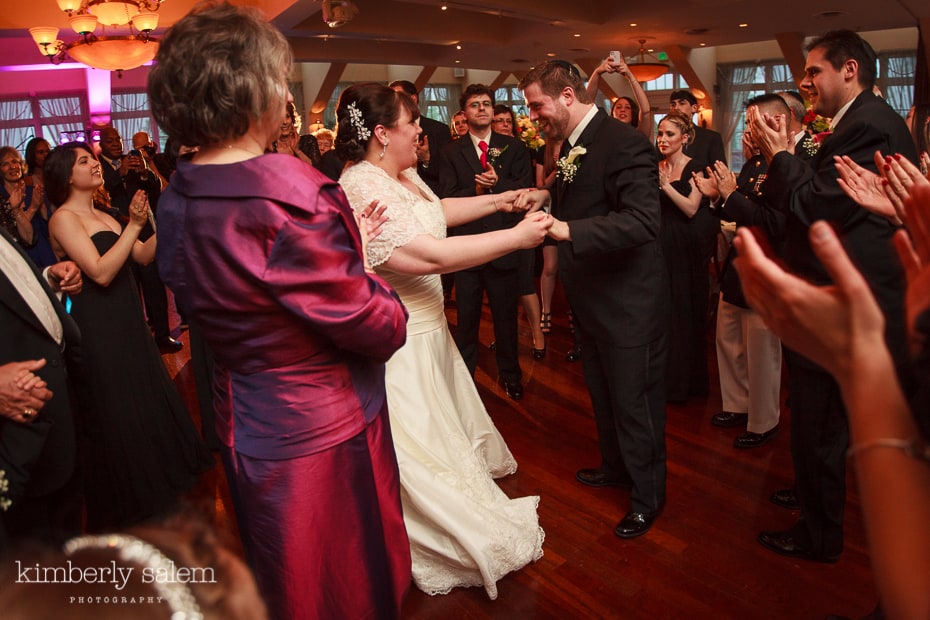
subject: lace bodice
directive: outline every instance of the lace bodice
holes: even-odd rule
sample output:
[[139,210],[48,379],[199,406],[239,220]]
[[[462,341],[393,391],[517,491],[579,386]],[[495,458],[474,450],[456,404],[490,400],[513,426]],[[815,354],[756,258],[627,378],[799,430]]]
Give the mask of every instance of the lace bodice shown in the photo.
[[340,183],[353,209],[358,212],[364,210],[374,199],[388,206],[386,213],[389,219],[382,228],[382,233],[368,244],[368,256],[370,264],[375,268],[387,261],[395,249],[403,246],[420,234],[428,234],[438,239],[446,238],[446,222],[440,200],[415,172],[412,168],[401,173],[415,184],[420,194],[415,194],[380,168],[363,160],[348,168],[340,178]]

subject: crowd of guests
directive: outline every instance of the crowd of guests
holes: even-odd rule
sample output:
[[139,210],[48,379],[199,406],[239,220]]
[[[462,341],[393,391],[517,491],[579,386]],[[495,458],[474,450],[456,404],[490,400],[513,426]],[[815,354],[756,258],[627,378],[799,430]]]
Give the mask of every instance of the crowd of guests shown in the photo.
[[[222,5],[197,8],[168,31],[148,82],[153,113],[174,146],[161,158],[147,134],[135,134],[129,154],[113,126],[102,129],[99,154],[84,143],[29,142],[24,160],[12,147],[1,148],[0,321],[7,346],[0,361],[0,547],[31,539],[65,547],[36,560],[61,565],[88,552],[149,569],[174,560],[218,568],[238,600],[224,607],[198,586],[158,590],[172,611],[192,617],[397,617],[410,582],[431,595],[481,585],[493,600],[500,578],[542,557],[544,534],[537,517],[538,497],[509,498],[493,480],[516,471],[516,462],[481,402],[474,381],[484,298],[490,307],[498,381],[508,397],[520,401],[525,388],[518,350],[518,305],[530,324],[533,360],[545,358],[557,275],[561,276],[575,342],[567,359],[581,360],[594,414],[600,462],[577,470],[575,479],[587,487],[629,486],[631,504],[613,532],[625,540],[647,534],[664,509],[666,497],[665,405],[708,395],[706,336],[712,303],[709,272],[723,221],[735,224],[735,239],[721,267],[716,343],[723,406],[713,425],[745,428],[733,444],[745,450],[766,444],[778,432],[782,343],[790,379],[792,460],[797,482],[771,499],[801,512],[793,528],[759,533],[759,543],[780,555],[832,564],[842,554],[846,455],[855,455],[882,606],[890,617],[926,617],[928,466],[926,391],[926,263],[930,259],[927,106],[916,106],[907,124],[873,93],[875,53],[851,31],[833,31],[811,42],[802,88],[832,131],[819,141],[803,130],[804,102],[797,93],[765,94],[748,101],[743,170],[728,169],[720,135],[693,123],[698,101],[688,90],[671,93],[669,113],[653,124],[653,109],[623,58],[607,57],[586,82],[571,63],[547,60],[520,80],[531,119],[547,139],[535,154],[519,138],[516,115],[483,83],[465,88],[450,127],[420,115],[416,85],[405,81],[351,85],[339,99],[336,129],[301,135],[301,118],[286,86],[292,56],[285,38],[255,10]],[[195,325],[212,365],[210,408],[249,571],[187,520],[164,527],[140,524],[170,513],[213,462],[159,356],[180,347],[167,326],[167,284],[183,317]],[[633,94],[602,110],[593,102],[600,77],[611,72],[629,79]],[[0,593],[4,617],[31,617],[43,608],[19,587]],[[453,337],[444,315],[452,284],[458,323]],[[761,250],[763,238],[790,272]]]

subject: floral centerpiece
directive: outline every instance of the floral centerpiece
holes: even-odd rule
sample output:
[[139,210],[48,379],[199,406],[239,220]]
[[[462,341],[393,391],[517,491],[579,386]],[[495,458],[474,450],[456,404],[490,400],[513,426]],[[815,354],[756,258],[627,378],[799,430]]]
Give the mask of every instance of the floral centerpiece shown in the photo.
[[521,114],[517,116],[517,129],[520,138],[530,150],[537,150],[545,145],[545,141],[539,132],[534,122],[527,116],[527,115]]

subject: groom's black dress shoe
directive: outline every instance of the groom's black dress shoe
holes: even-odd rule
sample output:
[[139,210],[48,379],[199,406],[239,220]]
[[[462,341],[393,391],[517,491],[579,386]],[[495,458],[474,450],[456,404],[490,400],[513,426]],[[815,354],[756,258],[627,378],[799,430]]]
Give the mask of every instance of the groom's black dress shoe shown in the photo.
[[508,397],[514,400],[521,400],[524,395],[523,385],[518,381],[514,382],[502,381],[503,388]]
[[795,490],[791,488],[777,490],[771,495],[770,500],[773,503],[779,506],[792,510],[800,510],[800,505]]
[[734,441],[734,446],[739,449],[749,449],[762,446],[776,436],[778,432],[778,424],[775,427],[763,433],[756,433],[747,431],[737,437]]
[[774,552],[784,556],[825,563],[836,563],[839,559],[839,555],[823,555],[817,554],[799,542],[794,536],[791,531],[783,532],[761,532],[757,540],[761,545]]
[[615,529],[614,533],[621,538],[628,539],[637,537],[643,535],[649,530],[660,511],[645,513],[631,511],[627,513]]
[[632,486],[632,482],[628,479],[624,479],[616,476],[608,476],[602,469],[587,468],[578,470],[575,477],[577,481],[588,486],[594,487],[617,486],[628,487]]

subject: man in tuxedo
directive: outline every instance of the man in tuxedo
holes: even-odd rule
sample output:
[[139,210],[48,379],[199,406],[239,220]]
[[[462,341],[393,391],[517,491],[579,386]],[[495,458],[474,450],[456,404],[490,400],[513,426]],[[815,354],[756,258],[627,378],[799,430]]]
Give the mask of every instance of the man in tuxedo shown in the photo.
[[[420,144],[417,150],[417,173],[427,184],[432,190],[438,194],[439,186],[439,170],[438,161],[443,148],[452,141],[451,134],[448,126],[443,123],[420,114],[419,121],[422,131]],[[419,106],[418,90],[412,82],[405,80],[397,80],[390,83],[389,87],[396,91],[408,93]]]
[[[873,156],[878,149],[885,154],[899,153],[916,163],[916,152],[904,120],[872,92],[877,57],[869,44],[852,31],[841,30],[826,33],[809,45],[805,76],[801,84],[816,113],[831,119],[831,134],[822,141],[814,157],[806,163],[788,153],[785,123],[751,106],[746,112],[753,138],[769,165],[765,188],[766,204],[787,214],[784,258],[795,273],[817,285],[830,285],[831,279],[810,248],[807,229],[817,220],[826,220],[837,229],[852,260],[862,272],[885,316],[885,341],[900,369],[906,359],[904,303],[905,277],[891,242],[896,228],[888,220],[864,210],[847,197],[838,184],[833,156],[846,155],[863,167],[876,172]],[[792,453],[801,512],[799,521],[790,530],[762,532],[758,540],[763,546],[781,555],[823,562],[836,562],[843,549],[843,521],[845,502],[845,455],[849,440],[846,413],[838,385],[827,371],[799,354],[786,349],[790,374]]]
[[[701,127],[699,123],[694,122],[695,138],[693,142],[686,147],[687,155],[699,162],[703,162],[711,165],[718,161],[727,162],[721,135],[717,132]],[[679,113],[693,120],[693,116],[699,112],[699,108],[696,97],[689,90],[681,90],[670,93],[670,111]]]
[[[615,120],[592,104],[577,68],[563,61],[549,61],[536,66],[520,81],[531,117],[549,139],[563,142],[555,189],[550,199],[555,222],[549,234],[558,242],[560,276],[580,334],[584,373],[594,411],[602,465],[577,471],[576,480],[591,487],[631,486],[631,508],[614,530],[620,538],[632,538],[647,533],[664,505],[666,476],[665,417],[665,371],[667,348],[668,279],[658,237],[661,222],[656,151],[650,141],[633,127]],[[550,200],[549,190],[533,190],[523,198],[535,209]]]
[[[128,209],[132,198],[138,190],[145,190],[154,215],[161,188],[160,176],[148,169],[143,156],[134,154],[124,155],[122,138],[114,127],[106,126],[100,131],[101,167],[104,179],[104,186],[110,197],[112,206],[124,217],[128,217]],[[133,270],[141,286],[146,313],[153,328],[157,344],[164,352],[176,352],[182,348],[182,343],[172,338],[170,334],[166,288],[158,273],[157,264],[153,262],[142,267],[132,263]],[[143,242],[155,232],[148,223],[139,237]]]
[[[70,261],[59,262],[46,269],[44,277],[8,234],[0,228],[0,340],[4,343],[0,350],[0,467],[9,486],[0,495],[0,501],[11,503],[0,513],[0,555],[8,539],[13,542],[29,539],[58,544],[79,532],[81,519],[79,486],[76,479],[76,445],[73,409],[68,387],[68,370],[77,364],[80,335],[77,327],[52,292],[52,288],[71,294],[79,293],[82,282],[80,270]],[[32,373],[40,380],[23,384],[21,378]]]
[[[460,99],[469,127],[469,134],[445,146],[440,157],[440,198],[496,193],[533,186],[531,159],[525,146],[519,139],[492,132],[494,95],[485,84],[472,84],[467,87]],[[455,283],[458,325],[455,336],[456,343],[470,372],[474,375],[477,363],[478,333],[482,310],[482,298],[486,291],[494,325],[495,349],[499,375],[505,391],[510,398],[517,400],[523,397],[522,373],[518,362],[517,339],[517,311],[520,252],[513,252],[489,263],[455,273]],[[449,235],[469,235],[510,228],[522,218],[524,214],[499,212],[451,229]]]

